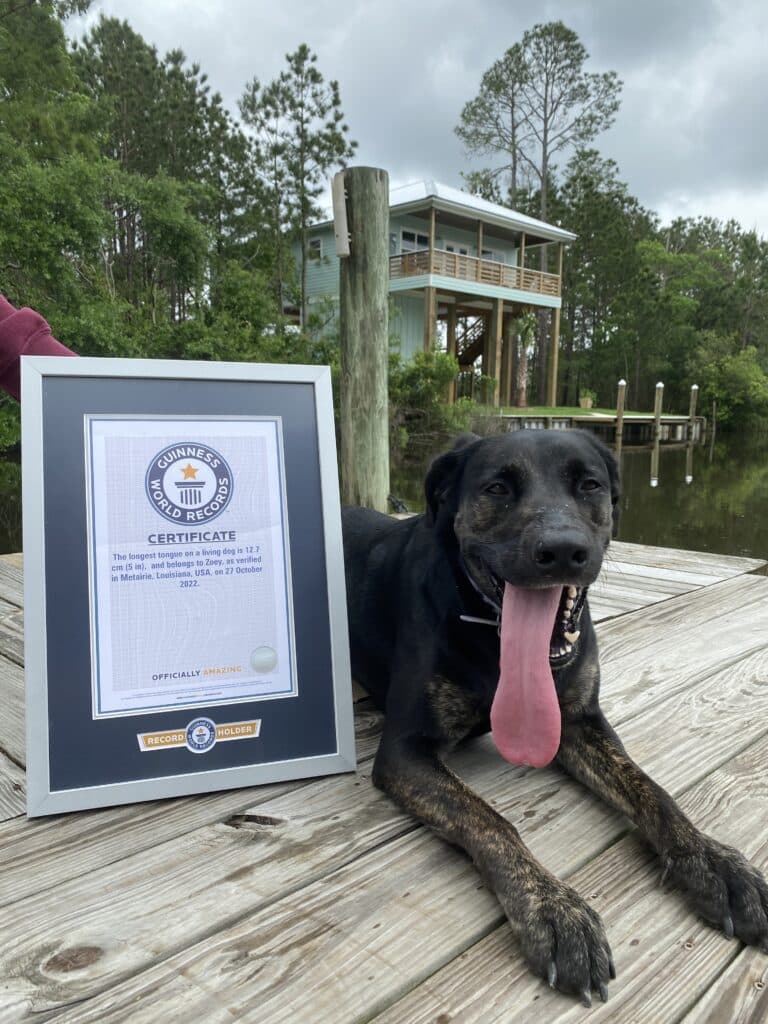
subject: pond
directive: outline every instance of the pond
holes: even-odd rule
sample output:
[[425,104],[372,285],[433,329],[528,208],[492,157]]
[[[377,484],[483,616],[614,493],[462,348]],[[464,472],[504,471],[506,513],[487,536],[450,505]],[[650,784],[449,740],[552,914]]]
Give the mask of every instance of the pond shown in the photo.
[[[622,456],[623,487],[619,539],[641,543],[764,558],[768,557],[768,438],[747,444],[737,435],[719,439],[712,450],[706,445],[693,449],[693,481],[686,485],[686,450],[661,448],[659,486],[650,488],[650,451],[646,449],[625,449]],[[392,472],[391,491],[414,511],[423,509],[423,478],[432,457],[450,445],[450,441],[434,441],[413,446],[406,459],[398,458]],[[0,553],[22,550],[21,522],[20,469],[17,463],[0,461]]]
[[[718,439],[712,451],[709,444],[693,448],[693,482],[686,484],[686,452],[684,448],[662,448],[660,452],[659,484],[654,489],[650,485],[651,451],[644,448],[623,449],[621,461],[622,489],[619,539],[646,544],[753,557],[768,558],[768,437],[747,444],[738,434]],[[411,510],[423,510],[423,478],[432,457],[451,443],[436,443],[413,448],[406,459],[399,459],[392,472],[391,493],[405,501]]]

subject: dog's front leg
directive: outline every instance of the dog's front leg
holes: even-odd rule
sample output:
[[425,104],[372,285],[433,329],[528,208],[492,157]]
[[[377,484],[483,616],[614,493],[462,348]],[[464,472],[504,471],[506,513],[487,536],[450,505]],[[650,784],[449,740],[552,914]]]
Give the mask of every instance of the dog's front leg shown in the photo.
[[600,918],[578,894],[550,873],[528,851],[515,828],[460,780],[437,756],[437,743],[422,737],[401,736],[387,726],[373,768],[373,782],[404,809],[439,832],[444,838],[468,852],[486,883],[498,897],[521,944],[522,951],[533,970],[547,980],[551,986],[580,994],[585,1005],[591,1005],[591,989],[597,990],[605,1001],[607,979],[615,976],[609,947]]
[[715,840],[696,829],[671,797],[630,759],[615,732],[599,710],[571,721],[564,718],[561,745],[556,759],[564,769],[630,818],[661,857],[663,866],[663,880],[668,878],[684,891],[698,913],[730,936],[735,935],[745,943],[768,949],[768,886],[761,873],[746,860],[740,852]]

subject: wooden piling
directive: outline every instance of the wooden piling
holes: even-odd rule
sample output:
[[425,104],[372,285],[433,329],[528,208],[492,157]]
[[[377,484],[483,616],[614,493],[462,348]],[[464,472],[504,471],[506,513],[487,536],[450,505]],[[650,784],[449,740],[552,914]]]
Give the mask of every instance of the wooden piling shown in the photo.
[[699,386],[695,384],[691,387],[689,411],[689,429],[688,427],[689,440],[693,441],[695,432],[695,418],[699,388]]
[[388,287],[389,175],[380,168],[356,167],[345,170],[344,182],[347,196],[347,213],[350,237],[350,255],[340,260],[340,408],[342,501],[347,504],[362,505],[386,512],[389,487],[388,343]]
[[616,413],[615,432],[614,447],[617,458],[620,458],[622,449],[623,439],[623,421],[625,401],[625,397],[627,384],[624,379],[620,379],[618,383]]
[[654,410],[653,445],[651,460],[651,468],[650,487],[658,487],[659,471],[659,454],[661,434],[661,416],[664,384],[660,381],[656,386]]

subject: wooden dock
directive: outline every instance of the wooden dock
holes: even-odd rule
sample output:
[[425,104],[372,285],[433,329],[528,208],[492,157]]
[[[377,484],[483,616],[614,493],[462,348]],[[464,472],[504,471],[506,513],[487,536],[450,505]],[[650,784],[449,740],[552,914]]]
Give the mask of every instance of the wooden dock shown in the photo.
[[[357,711],[358,772],[342,776],[27,821],[24,815],[22,577],[18,555],[0,561],[0,1020],[143,1024],[192,1020],[212,1024],[246,1021],[261,1024],[540,1024],[601,1020],[615,1024],[756,1024],[768,1020],[768,956],[728,940],[693,916],[679,895],[659,888],[659,865],[622,818],[554,769],[513,768],[496,754],[488,736],[467,745],[452,759],[458,771],[518,827],[537,857],[589,899],[604,919],[618,968],[608,1004],[588,1009],[549,989],[526,970],[495,899],[485,890],[468,859],[400,812],[369,784],[380,719],[363,701]],[[634,757],[676,796],[695,822],[768,869],[768,581],[764,562],[616,543],[592,600],[602,650],[604,707]]]

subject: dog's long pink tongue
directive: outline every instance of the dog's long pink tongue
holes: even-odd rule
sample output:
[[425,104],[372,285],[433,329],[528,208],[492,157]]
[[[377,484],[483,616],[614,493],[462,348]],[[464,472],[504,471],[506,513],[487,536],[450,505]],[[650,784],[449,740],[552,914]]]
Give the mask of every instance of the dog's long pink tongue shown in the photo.
[[514,763],[542,767],[548,764],[556,755],[560,742],[561,715],[549,659],[550,641],[562,588],[530,589],[515,587],[506,582],[503,600],[500,639],[500,678],[491,710],[491,728],[495,745],[504,758]]

